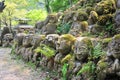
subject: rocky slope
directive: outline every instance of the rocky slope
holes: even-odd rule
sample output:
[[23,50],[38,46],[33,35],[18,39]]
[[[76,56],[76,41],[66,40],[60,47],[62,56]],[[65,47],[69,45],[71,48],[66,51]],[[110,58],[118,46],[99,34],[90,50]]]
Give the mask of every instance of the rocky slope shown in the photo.
[[56,14],[49,14],[45,21],[41,21],[35,24],[35,26],[37,34],[30,34],[20,33],[16,34],[16,36],[14,40],[14,44],[13,49],[15,54],[20,55],[22,56],[25,61],[31,61],[36,64],[37,67],[41,66],[48,69],[57,71],[59,75],[59,77],[68,80],[119,80],[120,78],[120,28],[119,24],[120,14],[119,7],[120,9],[120,0],[81,0],[76,4],[74,5],[70,8],[63,12],[59,12]]

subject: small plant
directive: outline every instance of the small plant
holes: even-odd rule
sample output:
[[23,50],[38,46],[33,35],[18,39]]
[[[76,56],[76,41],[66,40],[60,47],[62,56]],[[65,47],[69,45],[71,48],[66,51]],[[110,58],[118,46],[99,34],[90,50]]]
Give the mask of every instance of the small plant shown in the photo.
[[93,80],[94,76],[92,75],[94,75],[96,66],[95,65],[92,61],[90,61],[84,65],[78,72],[77,75],[81,75],[83,73],[88,73],[86,74],[88,78],[91,78],[88,80]]
[[91,52],[91,57],[94,59],[98,58],[104,55],[105,53],[102,49],[101,43],[98,43],[93,49],[92,54]]
[[110,35],[114,35],[116,32],[115,27],[114,29],[114,24],[113,23],[109,21],[105,26],[105,31],[109,33]]
[[11,54],[14,54],[15,52],[15,44],[13,44],[12,47]]
[[70,23],[66,23],[58,25],[57,29],[57,33],[61,34],[65,34],[69,32],[70,28],[71,28]]
[[40,53],[44,55],[49,58],[50,57],[54,56],[56,52],[55,51],[52,47],[51,49],[50,47],[43,44],[41,44],[39,48],[38,46],[35,50],[36,53]]
[[26,64],[33,69],[35,69],[36,66],[34,65],[36,64],[30,61]]
[[66,73],[67,75],[67,70],[68,64],[66,62],[62,67],[62,80],[67,80]]
[[91,61],[87,63],[79,70],[80,71],[76,74],[79,75],[83,73],[93,73],[95,69],[95,64]]

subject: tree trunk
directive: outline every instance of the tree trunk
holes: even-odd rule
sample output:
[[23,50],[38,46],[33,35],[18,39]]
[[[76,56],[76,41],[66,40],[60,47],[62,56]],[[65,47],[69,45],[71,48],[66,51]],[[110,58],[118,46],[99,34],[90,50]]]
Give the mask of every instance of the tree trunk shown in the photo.
[[48,13],[51,13],[51,11],[49,3],[50,1],[49,0],[45,0],[45,7]]
[[68,0],[70,5],[71,7],[73,3],[73,1],[72,0]]

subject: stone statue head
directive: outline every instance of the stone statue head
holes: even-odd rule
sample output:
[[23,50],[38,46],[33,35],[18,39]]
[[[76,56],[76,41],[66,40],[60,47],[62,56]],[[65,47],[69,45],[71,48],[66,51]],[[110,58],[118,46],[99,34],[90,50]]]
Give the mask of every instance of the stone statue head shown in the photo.
[[120,59],[120,34],[116,35],[115,35],[112,40],[110,44],[109,42],[109,47],[107,52],[107,56],[113,56],[115,58]]
[[31,47],[33,45],[31,44],[32,40],[33,34],[29,34],[25,36],[24,35],[23,42],[24,43],[22,43],[24,47]]
[[85,61],[83,60],[87,59],[90,54],[92,47],[92,43],[90,39],[86,37],[78,37],[76,41],[75,40],[74,49],[75,58],[80,61]]
[[61,35],[58,40],[57,43],[56,48],[60,53],[64,54],[68,54],[71,50],[71,48],[75,40],[75,37],[69,34],[63,34],[65,35]]

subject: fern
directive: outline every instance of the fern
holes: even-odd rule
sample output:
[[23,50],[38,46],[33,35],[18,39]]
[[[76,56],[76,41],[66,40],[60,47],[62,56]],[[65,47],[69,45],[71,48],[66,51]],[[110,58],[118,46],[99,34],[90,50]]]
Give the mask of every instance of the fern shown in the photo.
[[67,80],[66,77],[67,72],[67,68],[68,64],[65,63],[62,68],[62,76],[63,74],[62,80]]
[[83,73],[94,73],[95,69],[95,64],[91,61],[87,63],[82,67],[83,68],[79,70],[77,74],[78,75],[82,74]]
[[50,47],[43,44],[41,46],[36,48],[35,51],[36,53],[40,53],[46,56],[47,57],[51,57],[55,55],[55,51],[52,47],[51,49]]
[[102,47],[100,43],[98,43],[93,49],[92,56],[90,56],[94,59],[98,58],[104,55],[105,53],[106,52],[102,51]]
[[64,23],[66,24],[60,24],[57,28],[57,32],[61,34],[65,34],[69,32],[70,28],[71,27],[69,23]]

